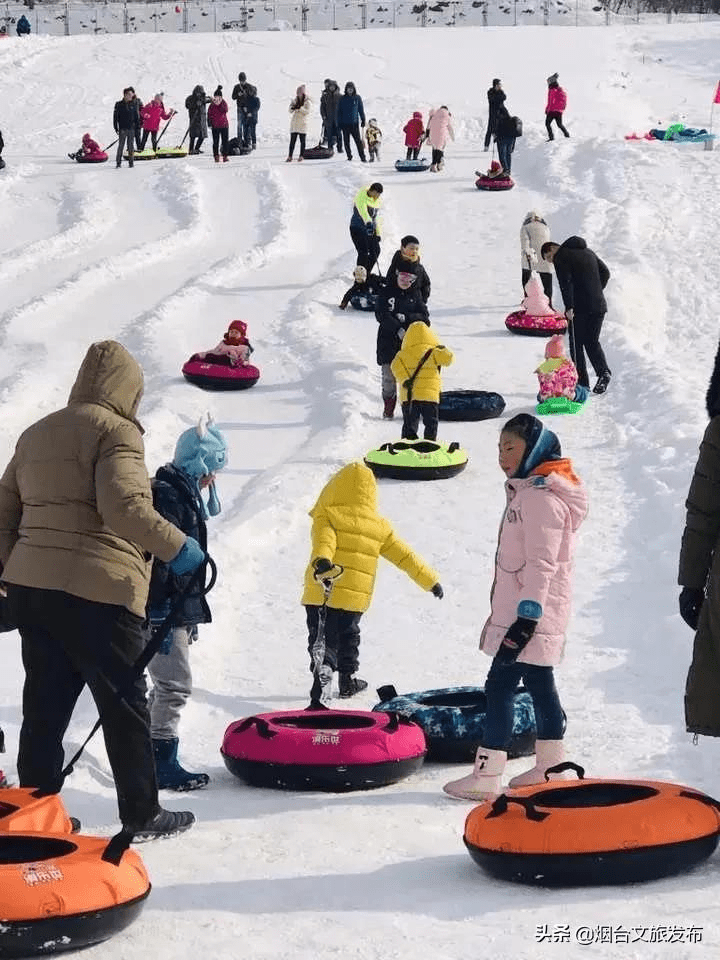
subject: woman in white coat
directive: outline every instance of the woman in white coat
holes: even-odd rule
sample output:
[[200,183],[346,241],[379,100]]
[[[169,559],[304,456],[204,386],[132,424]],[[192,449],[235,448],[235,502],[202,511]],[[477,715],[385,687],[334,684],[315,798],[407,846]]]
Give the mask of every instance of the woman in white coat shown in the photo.
[[552,264],[542,258],[541,251],[543,244],[550,240],[550,230],[545,220],[539,212],[533,210],[528,212],[523,222],[520,233],[521,253],[521,278],[523,293],[533,270],[539,273],[545,293],[551,304],[553,287],[552,276]]
[[308,130],[308,119],[312,102],[306,94],[304,84],[297,87],[295,98],[290,102],[289,111],[291,115],[289,152],[286,163],[292,161],[295,144],[299,138],[300,148],[298,160],[302,162],[306,143],[306,137]]
[[430,111],[427,130],[427,138],[432,148],[432,164],[430,168],[430,172],[440,172],[444,166],[444,151],[449,139],[454,141],[454,132],[451,121],[451,114],[446,106],[441,106],[438,110]]

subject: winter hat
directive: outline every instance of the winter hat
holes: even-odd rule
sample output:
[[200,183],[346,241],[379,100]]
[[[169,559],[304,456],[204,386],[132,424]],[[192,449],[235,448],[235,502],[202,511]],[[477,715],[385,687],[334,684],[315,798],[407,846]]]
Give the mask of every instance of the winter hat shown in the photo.
[[370,125],[376,126],[377,124],[377,120],[374,118],[370,118],[368,122],[369,122]]
[[[231,322],[225,335],[224,336],[224,342],[230,344],[230,343],[239,344],[248,344],[247,336],[247,323],[240,320],[236,320]],[[234,336],[230,337],[231,331],[234,331]]]
[[213,95],[215,97],[223,98],[222,97],[222,86],[218,85]]
[[[198,425],[183,432],[177,442],[173,459],[173,465],[184,472],[194,481],[199,497],[200,493],[198,482],[200,478],[221,470],[226,464],[227,445],[225,439],[208,414],[206,419],[201,417]],[[207,509],[212,517],[220,513],[221,507],[213,482],[209,486],[209,496]],[[205,506],[199,498],[205,515]]]
[[492,81],[492,85],[495,86],[496,86],[501,83],[501,80],[497,78],[494,78]]
[[89,133],[85,133],[82,138],[82,142],[85,143],[92,139],[90,134]]
[[238,79],[241,83],[246,81],[246,73],[241,71],[238,75]]
[[547,84],[550,85],[556,84],[558,83],[559,73],[555,73],[548,77],[547,78]]
[[545,427],[539,419],[529,414],[523,413],[514,417],[503,426],[501,433],[510,433],[519,437],[525,441],[526,445],[525,453],[519,467],[513,475],[514,478],[525,478],[540,464],[548,461],[562,459],[562,455],[560,443],[556,435]]
[[546,346],[545,351],[545,359],[560,359],[565,357],[563,335],[557,334],[551,337]]
[[418,119],[422,120],[423,118],[422,112],[418,111],[414,111],[412,117],[413,115],[413,119]]
[[298,86],[296,90],[296,95],[298,98],[302,96],[304,97],[306,93],[305,85],[303,83],[302,85]]
[[353,271],[353,277],[355,282],[359,284],[367,282],[367,271],[365,267],[361,265],[357,265]]

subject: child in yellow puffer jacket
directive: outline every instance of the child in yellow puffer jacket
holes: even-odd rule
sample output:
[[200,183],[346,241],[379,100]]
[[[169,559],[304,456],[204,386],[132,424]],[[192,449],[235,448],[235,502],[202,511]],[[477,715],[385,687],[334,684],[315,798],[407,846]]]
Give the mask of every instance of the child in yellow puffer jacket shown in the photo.
[[391,369],[401,386],[400,395],[403,417],[402,439],[418,440],[417,433],[421,416],[424,426],[424,439],[435,440],[437,436],[440,393],[441,388],[440,367],[450,365],[454,358],[453,354],[446,346],[440,344],[432,328],[421,322],[413,322],[408,328],[402,340],[402,345],[391,364]]
[[323,701],[329,700],[333,671],[339,670],[339,697],[348,698],[366,689],[367,682],[353,676],[359,667],[360,619],[372,600],[379,556],[383,557],[408,574],[415,583],[438,598],[443,596],[438,574],[397,537],[390,522],[378,513],[376,480],[371,470],[362,463],[352,462],[330,477],[310,513],[312,520],[312,559],[306,570],[302,602],[306,608],[309,653],[317,636],[319,613],[323,600],[323,589],[319,581],[337,564],[344,570],[337,579],[327,602],[325,629],[325,658],[320,673]]

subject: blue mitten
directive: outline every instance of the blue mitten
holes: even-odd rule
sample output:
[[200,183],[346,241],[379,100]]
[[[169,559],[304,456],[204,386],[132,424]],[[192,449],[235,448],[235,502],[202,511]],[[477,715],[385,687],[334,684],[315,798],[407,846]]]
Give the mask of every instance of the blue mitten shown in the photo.
[[209,495],[207,509],[210,516],[217,516],[221,511],[221,507],[214,480],[209,485],[208,489]]
[[194,572],[201,564],[205,558],[205,554],[197,541],[193,538],[188,536],[183,546],[177,555],[169,564],[171,571],[176,575],[180,576]]

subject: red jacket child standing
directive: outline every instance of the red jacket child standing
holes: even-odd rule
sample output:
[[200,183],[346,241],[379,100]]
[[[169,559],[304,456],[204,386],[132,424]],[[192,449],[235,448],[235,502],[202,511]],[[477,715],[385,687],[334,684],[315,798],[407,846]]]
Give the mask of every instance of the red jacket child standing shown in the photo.
[[567,105],[567,95],[563,88],[559,86],[558,79],[559,74],[556,73],[547,78],[548,90],[547,102],[545,111],[546,115],[546,119],[545,123],[548,136],[548,141],[552,141],[554,138],[551,128],[552,121],[555,120],[558,127],[563,133],[566,138],[570,136],[568,131],[563,124],[563,113]]
[[218,86],[209,105],[207,118],[208,124],[212,131],[214,161],[219,163],[219,151],[221,146],[223,162],[228,162],[228,106],[222,95],[222,86]]
[[405,144],[407,148],[406,159],[417,159],[424,137],[424,132],[425,128],[421,111],[415,111],[412,117],[404,127],[403,131],[405,134]]

